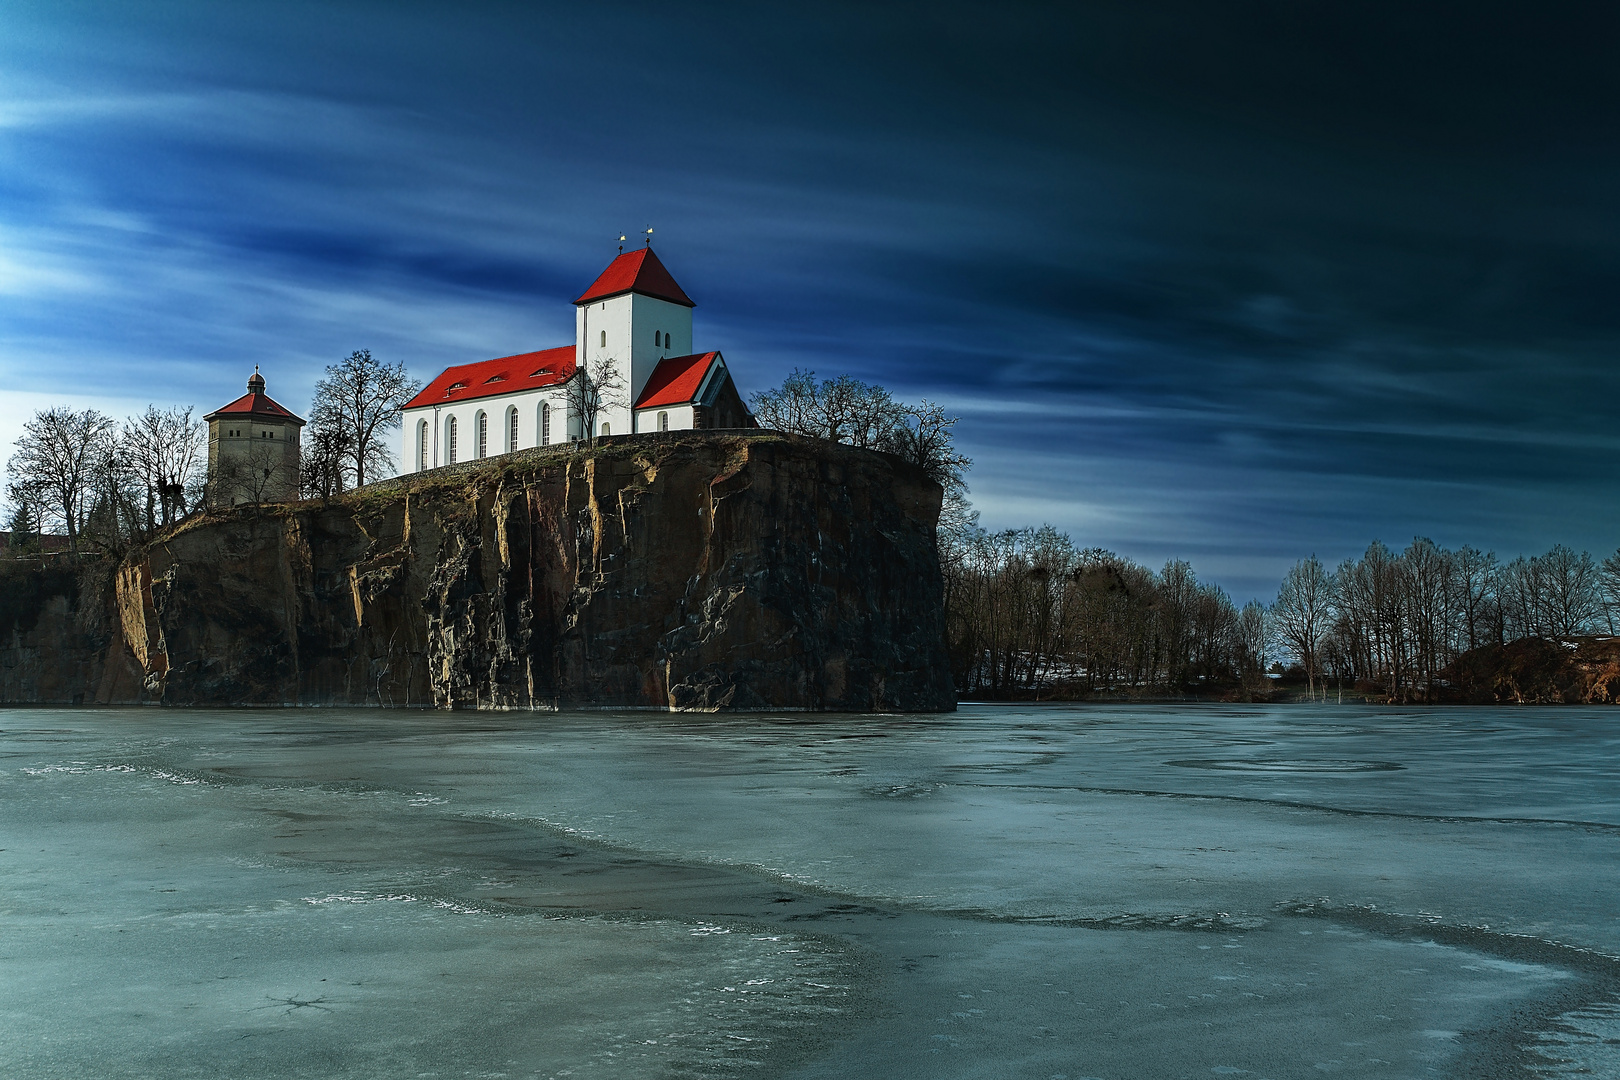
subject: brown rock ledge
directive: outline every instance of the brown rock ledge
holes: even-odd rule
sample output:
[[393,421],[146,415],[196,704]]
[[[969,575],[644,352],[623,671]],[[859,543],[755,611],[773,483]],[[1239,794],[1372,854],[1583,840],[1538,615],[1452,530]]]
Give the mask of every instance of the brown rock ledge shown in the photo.
[[126,655],[105,665],[139,668],[131,677],[103,674],[78,700],[139,700],[177,705],[365,705],[500,709],[576,707],[937,711],[955,708],[943,644],[942,590],[934,534],[942,492],[921,471],[891,456],[771,433],[673,433],[602,440],[596,448],[543,448],[377,483],[334,500],[249,508],[193,520],[123,560],[111,591]]

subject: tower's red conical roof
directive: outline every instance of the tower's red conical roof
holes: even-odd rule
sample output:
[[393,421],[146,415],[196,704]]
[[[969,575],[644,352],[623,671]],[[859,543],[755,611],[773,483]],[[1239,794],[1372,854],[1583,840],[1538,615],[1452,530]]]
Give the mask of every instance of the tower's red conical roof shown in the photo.
[[630,292],[637,293],[684,306],[695,307],[694,302],[688,297],[649,247],[619,255],[575,302],[576,305],[600,300]]
[[302,427],[306,422],[264,394],[266,382],[256,367],[247,384],[248,394],[203,417],[205,422],[210,422],[217,418],[227,416],[245,416],[262,420],[287,422]]

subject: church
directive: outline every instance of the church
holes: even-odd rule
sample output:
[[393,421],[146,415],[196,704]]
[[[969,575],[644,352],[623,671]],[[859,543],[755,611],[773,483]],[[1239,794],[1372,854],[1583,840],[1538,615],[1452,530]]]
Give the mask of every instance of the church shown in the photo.
[[408,403],[403,411],[401,471],[409,473],[534,447],[576,441],[589,436],[584,419],[569,403],[569,383],[602,361],[611,361],[622,384],[604,395],[594,434],[606,436],[680,430],[754,427],[754,422],[719,351],[693,351],[692,311],[694,304],[649,246],[619,255],[575,301],[576,338],[573,344],[447,368]]

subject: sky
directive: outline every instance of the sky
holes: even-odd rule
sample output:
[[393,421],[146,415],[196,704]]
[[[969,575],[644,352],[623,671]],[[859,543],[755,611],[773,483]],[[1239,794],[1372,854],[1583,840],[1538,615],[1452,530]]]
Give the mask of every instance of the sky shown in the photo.
[[1620,546],[1620,366],[1620,8],[1588,3],[1255,2],[843,5],[30,2],[0,4],[0,448],[35,410],[59,403],[127,416],[151,403],[217,409],[262,365],[272,397],[302,412],[324,367],[361,347],[426,381],[447,365],[572,343],[574,299],[617,252],[619,235],[653,227],[657,253],[695,302],[695,345],[723,350],[745,396],[800,368],[867,379],[957,414],[973,503],[991,529],[1046,524],[1153,566],[1180,557],[1240,600],[1269,597],[1289,564],[1312,553],[1332,565],[1378,539],[1399,548],[1418,535],[1517,556],[1565,543],[1603,555]]

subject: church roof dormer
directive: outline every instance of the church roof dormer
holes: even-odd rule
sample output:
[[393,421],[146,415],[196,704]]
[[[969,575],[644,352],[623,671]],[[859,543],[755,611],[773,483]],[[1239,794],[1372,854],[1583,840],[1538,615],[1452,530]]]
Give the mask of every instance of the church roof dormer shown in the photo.
[[690,308],[696,305],[684,292],[649,247],[619,255],[574,303],[580,305],[628,293],[636,293]]
[[248,394],[203,417],[205,422],[228,416],[238,416],[265,421],[278,421],[304,427],[305,422],[264,393],[266,382],[256,367],[247,384]]

